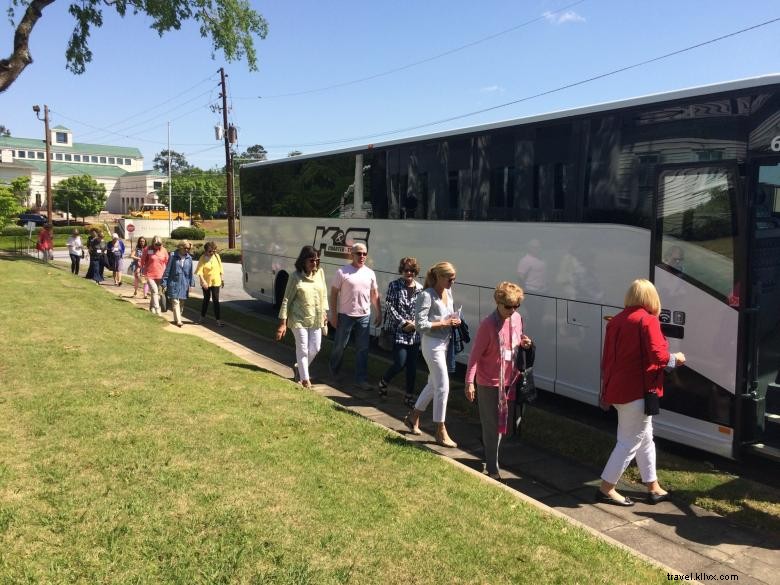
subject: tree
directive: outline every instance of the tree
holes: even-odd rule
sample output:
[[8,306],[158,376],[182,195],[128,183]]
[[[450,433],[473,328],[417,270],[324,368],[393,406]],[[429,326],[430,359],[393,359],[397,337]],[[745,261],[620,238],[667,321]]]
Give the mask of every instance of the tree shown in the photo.
[[26,205],[29,203],[31,178],[28,176],[19,176],[12,180],[10,184],[10,188],[20,205]]
[[0,186],[0,229],[10,223],[12,219],[18,216],[22,209],[19,205],[13,192],[9,188]]
[[299,156],[303,154],[303,152],[298,150],[292,150],[294,151],[290,151],[287,156],[290,157],[294,157]]
[[5,126],[1,124],[0,125],[0,136],[11,136],[11,131]]
[[[170,154],[171,174],[177,174],[193,169],[187,161],[184,155],[175,151],[171,150]],[[164,174],[168,174],[168,158],[169,151],[166,149],[157,154],[153,160],[153,168]]]
[[242,159],[242,162],[247,162],[247,160],[253,160],[262,161],[267,159],[267,150],[261,145],[257,144],[251,146],[244,152],[240,154],[237,158]]
[[[187,172],[173,176],[171,180],[171,193],[174,204],[169,207],[173,211],[183,211],[189,213],[190,205],[193,213],[198,213],[203,217],[209,217],[218,211],[225,196],[225,177],[223,172],[198,171],[194,172]],[[168,190],[167,185],[157,193],[159,201],[168,205]]]
[[[267,21],[252,8],[249,0],[158,0],[151,2],[144,0],[81,0],[70,3],[69,12],[76,22],[66,49],[66,68],[76,74],[82,74],[93,56],[88,44],[91,28],[103,26],[103,9],[114,10],[123,18],[130,8],[132,15],[142,14],[151,18],[151,26],[160,36],[171,30],[179,30],[183,22],[194,20],[199,24],[201,37],[209,37],[212,42],[212,57],[220,49],[228,62],[245,59],[251,71],[257,70],[257,57],[254,45],[254,36],[264,40],[268,31]],[[44,11],[55,0],[11,0],[7,15],[15,28],[13,52],[8,58],[0,59],[0,93],[6,90],[33,60],[29,45],[31,33]]]
[[70,177],[59,182],[54,189],[54,205],[61,210],[68,210],[73,216],[85,218],[99,213],[103,208],[107,199],[105,186],[88,175]]

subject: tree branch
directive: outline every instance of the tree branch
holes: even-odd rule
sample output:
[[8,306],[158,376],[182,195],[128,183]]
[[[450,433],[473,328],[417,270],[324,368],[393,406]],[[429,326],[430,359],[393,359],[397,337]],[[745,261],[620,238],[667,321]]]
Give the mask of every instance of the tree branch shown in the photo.
[[16,28],[14,38],[14,51],[7,59],[0,59],[0,93],[4,92],[16,79],[26,67],[33,62],[29,49],[29,40],[33,29],[42,14],[43,9],[51,4],[56,0],[32,0]]

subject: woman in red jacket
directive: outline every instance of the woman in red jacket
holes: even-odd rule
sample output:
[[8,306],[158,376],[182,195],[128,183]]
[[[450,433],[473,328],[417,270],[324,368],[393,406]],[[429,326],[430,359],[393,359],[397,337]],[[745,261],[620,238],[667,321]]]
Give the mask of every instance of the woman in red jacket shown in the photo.
[[657,482],[655,445],[653,439],[652,416],[645,414],[644,393],[648,391],[663,395],[664,369],[683,365],[685,361],[684,353],[670,354],[667,342],[661,331],[659,318],[661,303],[654,285],[647,280],[639,279],[633,282],[625,295],[623,311],[610,320],[606,328],[602,361],[602,405],[613,405],[618,413],[617,443],[602,473],[602,482],[597,494],[597,501],[622,506],[632,506],[634,502],[616,491],[615,486],[631,461],[636,457],[642,480],[648,488],[648,503],[654,504],[666,499],[669,495]]

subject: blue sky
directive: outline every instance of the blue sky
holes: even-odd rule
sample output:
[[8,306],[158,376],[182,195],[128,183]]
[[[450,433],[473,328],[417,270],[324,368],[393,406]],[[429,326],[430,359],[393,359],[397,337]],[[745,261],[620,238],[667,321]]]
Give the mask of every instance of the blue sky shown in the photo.
[[[20,137],[42,136],[43,131],[30,106],[47,103],[52,111],[52,124],[70,127],[76,141],[139,147],[150,169],[154,155],[167,147],[167,122],[171,120],[171,147],[201,169],[224,165],[224,148],[214,138],[213,126],[222,120],[208,105],[219,103],[218,68],[224,65],[229,76],[230,119],[239,129],[238,151],[262,143],[275,159],[295,149],[309,153],[445,130],[780,71],[780,22],[603,79],[481,114],[404,133],[378,135],[510,102],[694,45],[780,16],[780,3],[761,0],[746,2],[583,0],[523,0],[399,0],[389,3],[341,0],[332,4],[314,0],[252,1],[269,22],[269,38],[256,44],[260,71],[250,73],[245,63],[226,64],[219,53],[212,61],[210,41],[201,39],[193,23],[160,39],[143,16],[119,18],[106,11],[104,27],[93,32],[90,45],[95,57],[84,75],[76,76],[65,70],[64,50],[73,25],[64,1],[48,6],[31,39],[34,62],[0,98],[0,121]],[[4,20],[0,56],[10,54],[13,30]],[[438,58],[431,58],[483,39],[478,43]],[[356,84],[349,81],[380,75]]]

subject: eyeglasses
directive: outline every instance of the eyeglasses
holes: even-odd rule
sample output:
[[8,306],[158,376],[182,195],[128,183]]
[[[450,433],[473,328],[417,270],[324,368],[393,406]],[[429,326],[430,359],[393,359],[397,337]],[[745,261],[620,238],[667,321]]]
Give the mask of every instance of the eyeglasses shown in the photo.
[[503,307],[507,310],[516,310],[518,309],[520,305],[514,305],[504,304]]
[[314,262],[315,264],[319,264],[321,259],[312,257],[305,260],[308,262]]
[[353,255],[360,256],[362,257],[367,256],[367,253],[365,252],[353,252]]
[[405,268],[401,271],[404,273],[409,273],[416,274],[416,270],[411,268]]

